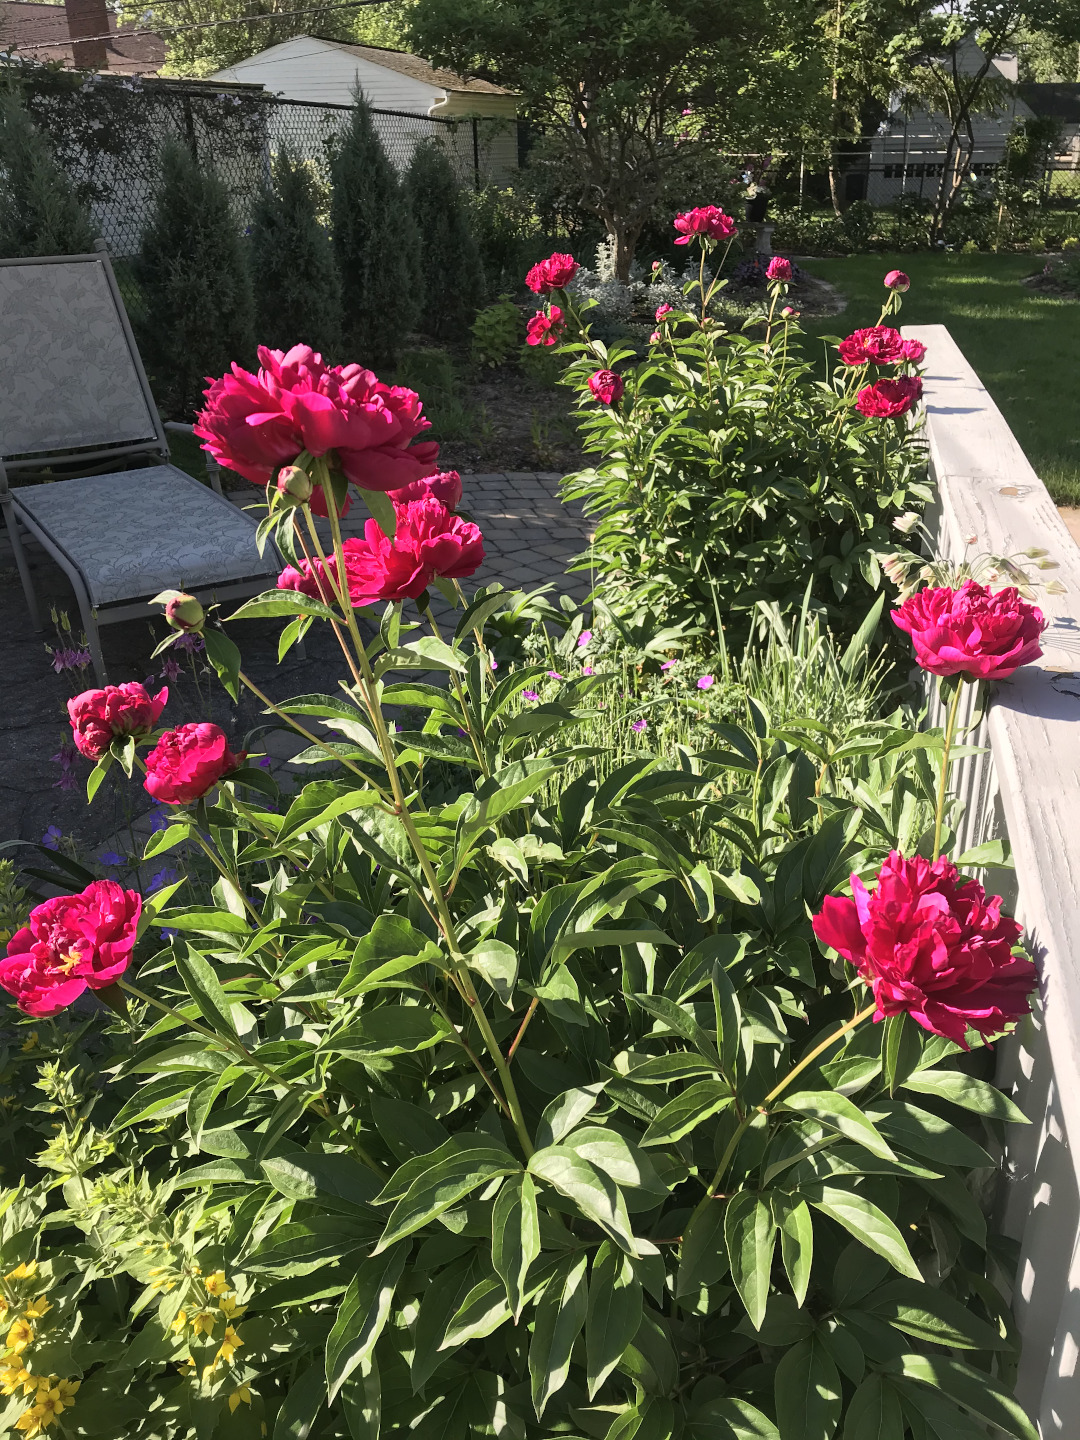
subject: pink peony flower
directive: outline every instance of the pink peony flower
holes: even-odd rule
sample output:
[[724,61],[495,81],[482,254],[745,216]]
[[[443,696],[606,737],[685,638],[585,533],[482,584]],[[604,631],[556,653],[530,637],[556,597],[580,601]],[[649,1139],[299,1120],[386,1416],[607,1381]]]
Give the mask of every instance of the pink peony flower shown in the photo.
[[856,401],[856,407],[860,413],[869,418],[893,418],[901,416],[913,408],[922,393],[922,380],[917,377],[902,376],[894,379],[881,379],[859,391]]
[[792,266],[790,261],[780,256],[774,256],[770,261],[766,271],[767,279],[773,282],[789,282],[792,278]]
[[334,604],[336,600],[335,586],[337,573],[336,558],[330,554],[325,562],[318,557],[302,558],[297,566],[287,565],[276,580],[276,588],[292,590],[328,604]]
[[360,488],[387,491],[434,471],[438,448],[434,442],[411,443],[431,424],[423,415],[420,399],[412,390],[382,384],[373,373],[357,365],[329,367],[307,346],[297,345],[287,352],[259,348],[260,371],[255,376],[233,364],[232,373],[212,382],[205,393],[207,402],[194,427],[206,443],[204,447],[218,462],[260,485],[267,485],[281,466],[293,464],[302,451],[329,458],[330,464]]
[[932,863],[923,857],[904,858],[894,850],[883,864],[872,894],[854,874],[850,878],[854,898],[827,897],[812,924],[818,939],[848,959],[872,990],[877,1004],[875,1021],[906,1012],[922,1027],[968,1048],[965,1037],[969,1027],[989,1038],[1029,1011],[1029,997],[1037,983],[1037,971],[1029,960],[1011,954],[1021,935],[1020,925],[1001,914],[1002,897],[988,897],[975,880],[960,881],[956,866],[945,856]]
[[143,685],[137,682],[129,682],[121,685],[89,690],[69,700],[67,705],[75,747],[87,758],[96,761],[106,754],[114,737],[130,735],[143,740],[152,730],[168,700],[168,688],[163,688],[152,698]]
[[565,321],[561,307],[552,305],[549,312],[538,312],[527,322],[526,343],[531,346],[557,344],[565,327]]
[[876,326],[857,330],[841,342],[837,348],[841,359],[847,366],[857,366],[867,363],[886,365],[898,363],[904,358],[904,342],[899,332],[894,328],[886,326]]
[[36,1017],[49,1017],[67,1007],[88,988],[99,991],[113,984],[130,964],[141,910],[141,896],[111,880],[95,880],[81,894],[56,896],[33,908],[26,927],[17,931],[7,943],[5,959],[0,960],[0,985],[14,996],[21,1010]]
[[902,359],[909,362],[918,363],[922,361],[926,353],[926,345],[916,339],[907,339],[902,342]]
[[422,478],[400,489],[389,492],[390,499],[397,504],[404,505],[410,501],[422,499],[430,495],[442,503],[450,511],[456,510],[461,501],[463,490],[460,474],[455,471],[446,471],[433,474]]
[[707,241],[714,241],[732,239],[738,232],[734,220],[718,207],[711,205],[692,209],[677,216],[673,223],[680,236],[673,242],[677,245],[688,245],[695,236]]
[[236,769],[245,757],[245,751],[238,755],[231,752],[225,732],[215,724],[207,722],[189,722],[165,733],[147,757],[144,787],[154,799],[169,805],[187,805],[201,798],[223,778]]
[[661,332],[658,330],[654,330],[649,337],[649,343],[655,344],[661,340]]
[[580,269],[580,265],[571,255],[557,252],[531,268],[526,277],[526,285],[533,292],[539,294],[548,294],[555,290],[565,289]]
[[656,309],[655,316],[656,323],[662,322],[666,315],[673,313],[674,307],[667,303],[663,303]]
[[1040,609],[1022,599],[1012,586],[996,593],[970,579],[955,590],[949,587],[928,587],[909,597],[892,615],[895,624],[910,635],[918,664],[930,673],[941,676],[961,675],[970,680],[1006,679],[1022,666],[1041,657],[1040,636],[1047,623]]
[[884,285],[887,289],[904,293],[910,289],[910,279],[905,272],[898,270],[892,270],[884,277]]
[[623,377],[617,373],[607,369],[602,369],[593,373],[588,380],[588,387],[594,398],[600,403],[609,406],[619,401],[624,393],[625,385]]
[[473,574],[484,560],[484,550],[480,528],[451,513],[440,501],[431,496],[396,507],[397,528],[393,541],[389,541],[375,521],[367,521],[364,538],[352,538],[343,544],[350,598],[354,607],[419,597],[435,577],[462,578]]

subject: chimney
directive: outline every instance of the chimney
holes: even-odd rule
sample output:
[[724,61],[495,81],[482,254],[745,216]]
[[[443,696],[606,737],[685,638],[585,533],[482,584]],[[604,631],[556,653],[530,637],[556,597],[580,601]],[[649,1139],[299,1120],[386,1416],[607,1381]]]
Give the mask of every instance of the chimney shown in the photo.
[[109,14],[104,0],[64,0],[69,33],[72,42],[73,64],[76,69],[103,70],[108,69],[107,44],[106,39],[81,39],[87,37],[107,36],[110,32]]

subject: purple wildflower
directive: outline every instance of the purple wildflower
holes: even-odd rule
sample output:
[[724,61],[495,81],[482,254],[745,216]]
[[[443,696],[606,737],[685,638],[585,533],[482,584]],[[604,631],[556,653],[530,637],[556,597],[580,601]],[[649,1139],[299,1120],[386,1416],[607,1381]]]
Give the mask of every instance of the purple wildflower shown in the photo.
[[532,690],[527,689],[522,691],[522,698],[529,701],[535,701],[539,699],[538,693]]
[[631,729],[639,734],[647,728],[647,719],[643,718],[631,722]]
[[661,672],[665,672],[671,669],[678,663],[677,660],[668,660],[660,665]]
[[594,674],[594,669],[590,666],[582,666],[582,675],[590,676]]
[[700,690],[708,690],[714,683],[715,677],[710,674],[704,674],[697,681],[697,688]]
[[546,672],[548,677],[557,679],[558,680],[563,680],[564,676],[558,672],[550,670]]
[[57,851],[63,838],[61,829],[54,825],[50,825],[46,830],[42,837],[41,844],[46,848],[53,851]]
[[102,853],[99,858],[101,864],[109,868],[116,868],[121,867],[126,864],[126,860],[124,856],[113,850],[109,850]]
[[255,765],[264,770],[269,770],[272,763],[270,757],[265,755],[254,758]]
[[594,633],[590,630],[583,630],[577,639],[577,648],[583,648],[589,644]]
[[151,877],[147,887],[147,892],[152,893],[178,881],[181,877],[179,872],[175,868],[166,866]]
[[198,653],[205,649],[205,643],[202,636],[195,631],[182,633],[173,643],[173,648],[184,650],[192,654]]
[[170,657],[163,662],[160,677],[161,680],[166,680],[172,683],[178,680],[181,674],[181,665],[174,659]]

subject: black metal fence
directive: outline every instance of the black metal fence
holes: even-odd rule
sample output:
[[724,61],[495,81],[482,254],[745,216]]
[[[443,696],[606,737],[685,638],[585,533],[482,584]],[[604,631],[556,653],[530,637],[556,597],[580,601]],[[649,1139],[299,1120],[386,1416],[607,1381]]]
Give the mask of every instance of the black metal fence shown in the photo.
[[[272,156],[286,146],[309,161],[323,178],[327,177],[330,150],[349,122],[354,107],[281,99],[252,86],[99,76],[55,75],[36,77],[24,89],[34,120],[49,133],[60,162],[74,181],[111,253],[121,259],[134,255],[151,216],[160,179],[160,150],[167,141],[181,139],[218,172],[233,198],[238,224],[246,226],[254,196],[268,177]],[[444,149],[461,183],[477,187],[494,180],[506,183],[518,166],[517,122],[486,117],[452,119],[377,109],[371,111],[376,130],[393,165],[402,171],[419,143],[433,140]]]

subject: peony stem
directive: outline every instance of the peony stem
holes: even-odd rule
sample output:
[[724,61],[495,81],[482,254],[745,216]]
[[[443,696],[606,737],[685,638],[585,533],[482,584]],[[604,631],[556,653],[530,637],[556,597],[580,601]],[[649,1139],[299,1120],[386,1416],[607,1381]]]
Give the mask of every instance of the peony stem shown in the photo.
[[950,764],[950,752],[954,741],[960,700],[963,689],[963,682],[957,678],[955,691],[948,703],[940,776],[935,813],[934,841],[932,858],[935,862],[940,855],[943,824]]
[[[490,778],[491,772],[484,753],[470,722],[469,713],[461,683],[456,672],[451,672],[451,683],[456,697],[461,708],[465,726],[479,765],[485,777]],[[429,598],[425,611],[435,637],[442,643],[443,638],[432,609]]]
[[[350,631],[364,678],[368,708],[393,791],[395,810],[419,864],[437,911],[437,920],[447,942],[454,968],[454,976],[476,1021],[500,1078],[507,1106],[526,1157],[531,1156],[533,1147],[515,1085],[470,974],[457,935],[456,928],[446,897],[426,848],[414,824],[397,768],[395,753],[383,715],[375,678],[351,605],[345,606]],[[319,477],[325,494],[340,585],[345,586],[345,568],[339,520],[326,461],[316,461]]]
[[706,1207],[718,1191],[728,1167],[743,1136],[757,1115],[767,1113],[767,1107],[783,1093],[795,1078],[813,1063],[821,1054],[876,1011],[876,1003],[856,1013],[854,1017],[839,1027],[809,1052],[767,1095],[761,1105],[754,1108],[741,1121],[726,1148],[704,1198],[695,1209],[695,1215]]

